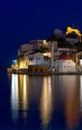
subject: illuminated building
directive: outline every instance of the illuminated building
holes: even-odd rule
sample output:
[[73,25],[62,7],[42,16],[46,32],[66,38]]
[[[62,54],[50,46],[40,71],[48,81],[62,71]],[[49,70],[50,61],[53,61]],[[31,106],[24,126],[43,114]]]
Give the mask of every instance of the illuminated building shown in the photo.
[[74,61],[72,60],[70,56],[66,55],[60,55],[59,57],[55,62],[55,67],[54,65],[55,71],[62,72],[72,72],[76,71],[76,65]]
[[[62,45],[61,43],[61,49],[59,46],[58,42],[54,40],[49,41],[43,40],[31,40],[29,43],[21,45],[18,50],[18,52],[17,63],[12,65],[12,68],[17,70],[20,69],[27,69],[28,71],[28,66],[35,66],[33,65],[38,66],[38,65],[41,66],[47,66],[49,71],[56,71],[54,70],[61,71],[75,71],[75,69],[77,68],[78,62],[77,64],[78,60],[78,59],[76,55],[77,54],[77,50],[76,48],[68,48],[70,47],[66,48],[62,46],[65,44]],[[66,37],[65,36],[64,36],[62,31],[58,29],[55,30],[54,34],[55,34],[57,38],[62,38],[60,37],[64,38],[64,42],[67,40],[66,45],[68,42],[72,44],[74,43],[81,42],[81,34],[79,30],[78,29],[74,29],[70,27],[67,27]],[[63,64],[63,61],[59,60],[59,57],[62,55],[69,55],[71,57],[70,61],[71,59],[71,64],[73,65],[69,66],[68,61],[68,59],[64,59],[63,58],[64,62]],[[67,67],[67,70],[66,68],[60,69],[60,66],[64,67],[63,66],[63,65],[65,62],[65,67]],[[77,65],[76,64],[76,68],[75,67],[75,61]],[[56,67],[59,66],[59,69]],[[73,45],[69,46],[71,47]],[[80,62],[82,62],[81,59]],[[60,42],[62,43],[61,40]],[[81,67],[82,69],[82,64]],[[66,38],[66,40],[65,39]]]
[[19,57],[18,62],[18,64],[12,65],[12,68],[17,69],[28,69],[28,66],[31,65],[38,65],[43,66],[41,65],[46,66],[48,66],[49,68],[50,64],[50,60],[51,56],[50,52],[43,53],[37,52],[38,53],[33,53],[26,55],[22,56],[24,57]]
[[48,42],[45,40],[31,40],[30,42],[30,46],[31,44],[33,46],[33,50],[40,49],[42,47],[44,47],[48,49],[50,46],[49,42]]

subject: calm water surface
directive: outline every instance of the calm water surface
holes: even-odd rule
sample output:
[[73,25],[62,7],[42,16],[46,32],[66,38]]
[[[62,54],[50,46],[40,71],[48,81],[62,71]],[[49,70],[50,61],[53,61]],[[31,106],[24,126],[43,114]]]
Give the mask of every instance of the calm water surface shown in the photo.
[[0,130],[50,130],[82,130],[82,76],[74,75],[58,75],[60,76],[54,75],[47,76],[39,75],[19,75],[15,74],[9,75],[1,72],[0,77]]

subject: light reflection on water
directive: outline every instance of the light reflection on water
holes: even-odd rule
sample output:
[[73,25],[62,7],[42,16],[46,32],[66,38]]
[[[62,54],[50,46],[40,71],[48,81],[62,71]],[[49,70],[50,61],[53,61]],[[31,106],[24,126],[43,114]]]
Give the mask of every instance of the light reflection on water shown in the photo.
[[82,76],[80,76],[80,111],[82,115]]
[[[37,113],[39,112],[39,115],[38,120],[41,120],[40,125],[45,127],[45,124],[47,127],[50,123],[50,122],[54,122],[54,125],[52,124],[54,127],[56,121],[54,118],[54,117],[63,119],[64,121],[64,125],[68,128],[66,129],[70,129],[78,127],[80,124],[80,120],[82,113],[82,76],[69,75],[51,76],[34,76],[22,75],[12,74],[11,85],[11,114],[13,122],[17,122],[17,120],[21,118],[24,120],[29,120],[30,114],[28,110],[30,110],[32,106],[33,108],[37,107],[38,112]],[[62,115],[58,115],[58,117],[56,117],[58,112],[57,109],[59,109],[60,106],[61,110],[63,107],[63,117],[59,117]],[[36,115],[32,116],[34,117],[35,116],[36,118]],[[28,122],[27,123],[28,125]]]
[[80,115],[79,108],[80,110],[79,97],[79,90],[78,81],[78,77],[71,76],[70,78],[69,76],[68,82],[69,80],[67,87],[66,97],[65,108],[65,116],[68,129],[69,128],[77,127],[78,126],[80,122],[79,123],[80,119]]
[[12,78],[11,87],[11,104],[12,114],[12,118],[16,120],[18,117],[18,111],[17,113],[18,110],[19,105],[18,107],[19,104],[19,101],[18,96],[19,98],[18,93],[18,75],[16,75],[12,74]]
[[21,112],[22,118],[26,119],[27,117],[27,112],[26,112],[28,109],[28,87],[30,86],[27,86],[28,78],[26,75],[18,75],[12,74],[11,90],[11,104],[12,118],[14,121],[15,123],[17,119],[20,118],[19,111],[22,110],[23,110],[22,114]]
[[53,106],[52,105],[52,94],[51,81],[51,77],[44,77],[43,82],[42,91],[40,105],[40,109],[41,113],[40,113],[43,126],[44,125],[50,124],[49,123],[49,122],[51,118]]

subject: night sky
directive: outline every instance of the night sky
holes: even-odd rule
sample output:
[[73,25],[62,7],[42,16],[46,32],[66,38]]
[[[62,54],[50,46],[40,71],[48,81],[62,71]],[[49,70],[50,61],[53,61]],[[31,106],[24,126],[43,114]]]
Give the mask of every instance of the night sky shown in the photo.
[[6,65],[7,67],[11,65],[13,58],[14,60],[17,56],[17,51],[19,47],[21,44],[29,42],[30,40],[41,39],[46,39],[54,32],[52,31],[58,28],[62,30],[63,30],[64,34],[66,31],[66,27],[74,25],[76,29],[77,28],[80,29],[80,30],[82,34],[82,4],[81,0],[0,0],[0,65],[5,67]]

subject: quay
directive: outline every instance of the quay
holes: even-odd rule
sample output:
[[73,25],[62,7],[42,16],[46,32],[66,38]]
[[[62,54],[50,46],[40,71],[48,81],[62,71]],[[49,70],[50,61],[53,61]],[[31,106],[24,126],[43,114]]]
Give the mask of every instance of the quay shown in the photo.
[[7,70],[8,73],[13,74],[22,74],[35,75],[82,75],[82,72],[74,71],[76,72],[54,72],[50,71],[46,72],[28,72],[28,69],[21,69],[17,70],[9,68]]

